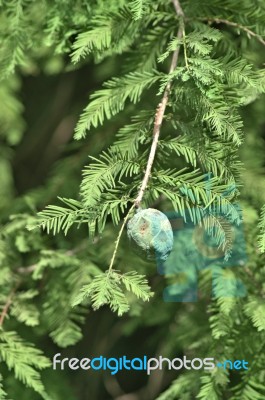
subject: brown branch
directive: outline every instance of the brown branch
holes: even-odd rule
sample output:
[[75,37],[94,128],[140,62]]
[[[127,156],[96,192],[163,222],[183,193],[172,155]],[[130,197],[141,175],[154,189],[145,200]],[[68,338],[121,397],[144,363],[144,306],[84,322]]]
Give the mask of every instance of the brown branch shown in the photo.
[[[34,272],[38,265],[37,263],[24,267],[20,267],[16,269],[16,273],[17,272],[21,274],[30,274],[33,272]],[[86,248],[87,247],[87,243],[85,242],[83,243],[80,244],[80,245],[73,249],[69,250],[65,252],[65,255],[71,256],[75,255]]]
[[[172,84],[171,81],[169,81],[164,92],[162,99],[158,106],[156,110],[154,125],[153,130],[153,139],[146,168],[144,177],[140,188],[137,196],[134,202],[135,206],[139,207],[143,197],[150,177],[153,164],[156,152],[162,124]],[[176,68],[178,62],[179,52],[180,47],[178,46],[174,52],[171,62],[169,73],[172,73]],[[178,0],[172,0],[174,6],[177,14],[179,17],[184,18],[184,14],[181,6]],[[182,22],[179,27],[177,35],[178,39],[182,39],[184,31]]]
[[172,2],[175,8],[176,12],[179,17],[184,17],[184,13],[181,6],[179,2],[179,0],[172,0]]
[[12,303],[12,300],[15,293],[17,289],[20,284],[19,282],[11,291],[8,297],[4,307],[0,316],[0,327],[2,327],[4,320],[7,315],[9,309]]
[[217,18],[205,17],[201,17],[203,18],[198,18],[199,20],[206,21],[218,24],[223,24],[237,28],[245,32],[250,36],[254,37],[261,43],[265,46],[265,40],[259,35],[248,28],[240,24],[225,19]]
[[35,264],[25,267],[21,267],[17,268],[17,272],[21,274],[30,274],[37,268],[37,264]]

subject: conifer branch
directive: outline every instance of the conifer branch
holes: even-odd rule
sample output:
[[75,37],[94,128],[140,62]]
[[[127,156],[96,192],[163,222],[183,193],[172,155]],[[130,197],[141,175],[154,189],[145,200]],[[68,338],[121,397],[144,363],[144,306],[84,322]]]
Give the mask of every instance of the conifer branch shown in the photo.
[[[150,177],[153,164],[156,152],[161,129],[162,124],[164,117],[165,112],[168,101],[171,88],[171,81],[169,81],[166,87],[161,101],[158,105],[156,112],[155,117],[153,132],[153,139],[146,168],[144,177],[138,194],[136,199],[134,203],[136,207],[139,207],[145,192]],[[174,6],[177,14],[182,20],[179,27],[178,31],[177,36],[179,40],[183,38],[184,32],[184,13],[180,4],[179,0],[172,0]],[[169,71],[170,75],[176,68],[178,61],[180,46],[177,47],[173,54]]]
[[108,274],[110,274],[113,268],[113,266],[118,249],[119,244],[123,231],[128,220],[131,212],[135,206],[135,204],[133,204],[129,210],[127,214],[124,219],[123,223],[120,230],[116,241],[114,250],[110,263],[108,271]]
[[246,33],[250,36],[256,38],[261,44],[265,46],[265,40],[259,35],[253,31],[243,25],[237,23],[229,20],[218,18],[207,17],[203,17],[201,18],[197,18],[200,20],[218,24],[223,24],[237,28],[245,32]]
[[0,317],[0,328],[2,327],[5,317],[6,317],[10,307],[11,306],[14,295],[19,285],[18,283],[11,291],[7,299],[1,314]]
[[172,0],[174,6],[177,14],[178,16],[184,18],[184,13],[179,1],[180,0]]

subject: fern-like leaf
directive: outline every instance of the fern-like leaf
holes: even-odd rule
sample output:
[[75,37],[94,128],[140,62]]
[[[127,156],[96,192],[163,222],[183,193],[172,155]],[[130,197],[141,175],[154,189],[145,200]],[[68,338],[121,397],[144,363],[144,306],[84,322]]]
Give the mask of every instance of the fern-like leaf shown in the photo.
[[52,231],[54,235],[62,230],[66,234],[71,226],[84,216],[84,210],[80,202],[72,199],[68,199],[57,197],[64,203],[69,207],[63,207],[59,206],[49,205],[42,211],[38,213],[38,219],[35,224],[28,225],[27,228],[30,230],[38,228],[46,229],[48,233]]
[[119,316],[129,311],[129,303],[122,289],[121,284],[123,283],[126,289],[133,293],[144,301],[148,301],[153,294],[152,294],[145,278],[137,273],[133,272],[122,275],[117,271],[108,271],[104,274],[101,274],[95,277],[91,283],[83,287],[79,295],[73,300],[73,307],[81,303],[86,299],[90,299],[93,308],[96,310],[104,305],[109,305],[113,312],[117,312]]
[[104,120],[110,118],[120,112],[124,108],[126,100],[129,99],[134,103],[139,101],[143,91],[158,81],[161,77],[161,75],[155,72],[154,73],[146,72],[132,72],[120,78],[114,78],[104,84],[105,88],[94,93],[91,97],[91,101],[85,109],[78,122],[75,132],[75,139],[81,139],[86,135],[86,131],[92,127],[90,126],[96,127],[103,124]]
[[265,205],[262,210],[261,217],[260,221],[258,226],[260,230],[260,234],[258,240],[258,245],[261,252],[264,253],[265,251]]
[[14,371],[16,378],[20,380],[29,387],[35,390],[41,397],[45,399],[45,394],[44,387],[41,381],[40,375],[38,371],[50,366],[49,360],[43,355],[41,351],[37,349],[30,344],[23,342],[21,338],[14,332],[5,332],[0,330],[0,359],[5,362],[8,368]]

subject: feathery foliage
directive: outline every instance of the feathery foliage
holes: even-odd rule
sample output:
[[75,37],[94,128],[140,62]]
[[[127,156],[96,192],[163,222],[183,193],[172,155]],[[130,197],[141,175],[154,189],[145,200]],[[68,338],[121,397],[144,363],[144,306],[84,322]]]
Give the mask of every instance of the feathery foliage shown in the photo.
[[106,89],[102,89],[91,96],[91,101],[82,114],[76,128],[75,138],[80,139],[85,136],[86,132],[92,126],[96,127],[104,122],[104,118],[109,119],[124,108],[126,100],[129,99],[134,103],[138,102],[144,89],[148,88],[160,79],[160,74],[147,72],[132,72],[121,78],[115,78],[105,83]]
[[95,310],[107,304],[113,311],[117,311],[118,315],[120,316],[129,310],[129,304],[127,299],[120,286],[123,284],[127,291],[131,291],[136,297],[145,301],[148,301],[153,294],[150,289],[144,276],[138,274],[134,271],[122,274],[117,271],[110,271],[105,274],[101,274],[95,277],[91,283],[83,287],[81,293],[74,299],[73,304],[75,306],[83,302],[87,298],[91,298],[92,305]]
[[259,250],[260,248],[261,252],[265,252],[265,205],[262,210],[261,219],[259,225],[259,229],[260,227],[261,232],[259,236]]
[[27,386],[32,388],[44,398],[45,398],[45,394],[44,389],[39,372],[37,371],[49,367],[50,363],[48,359],[44,357],[41,351],[22,341],[16,334],[15,332],[4,332],[2,331],[0,335],[1,346],[0,349],[0,357],[2,361],[6,362],[8,368],[14,371],[15,376]]
[[[212,400],[262,400],[265,395],[264,377],[265,313],[264,303],[265,202],[264,179],[264,102],[265,80],[263,63],[265,7],[262,1],[236,0],[189,0],[185,1],[115,0],[105,1],[65,0],[59,1],[12,0],[0,3],[0,57],[1,104],[0,117],[0,161],[1,175],[0,200],[0,398],[70,400],[80,398],[118,398],[124,396],[116,384],[104,378],[105,385],[91,382],[75,387],[80,375],[74,379],[65,371],[50,371],[48,357],[58,349],[96,353],[120,352],[126,335],[132,344],[130,352],[141,351],[139,344],[133,347],[133,338],[152,331],[152,340],[146,342],[145,354],[159,354],[174,358],[186,353],[193,357],[214,357],[219,361],[242,359],[249,361],[249,370],[233,371],[217,368],[209,372],[188,370],[179,372],[175,380],[165,370],[154,386],[152,378],[140,382],[143,397],[161,400],[189,399]],[[184,226],[192,227],[192,237],[184,228],[181,236],[174,232],[174,273],[159,277],[163,267],[143,259],[135,253],[124,237],[126,224],[137,208],[136,200],[142,192],[141,207],[175,211]],[[210,237],[222,259],[207,259],[207,267],[197,266],[191,243],[204,239],[202,232]],[[178,294],[184,281],[190,279],[196,288],[198,301],[181,304],[162,302],[163,292]],[[234,261],[233,249],[246,245],[247,256]],[[35,125],[32,117],[39,106],[41,114]],[[243,244],[234,241],[236,233],[241,231]],[[52,96],[46,99],[46,89],[51,88]],[[154,161],[150,163],[150,148],[154,151]],[[57,159],[51,174],[46,173]],[[85,351],[81,341],[85,333]],[[83,104],[88,93],[90,100]]]

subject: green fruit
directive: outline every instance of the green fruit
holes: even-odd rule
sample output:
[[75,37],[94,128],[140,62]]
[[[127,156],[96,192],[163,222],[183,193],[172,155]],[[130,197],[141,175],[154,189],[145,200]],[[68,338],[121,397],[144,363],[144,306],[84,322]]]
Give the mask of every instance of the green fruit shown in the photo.
[[143,251],[147,254],[147,259],[156,258],[159,260],[166,260],[172,250],[173,244],[173,233],[171,225],[166,215],[155,209],[150,208],[139,210],[128,223],[127,228],[127,232],[129,239],[139,247]]

